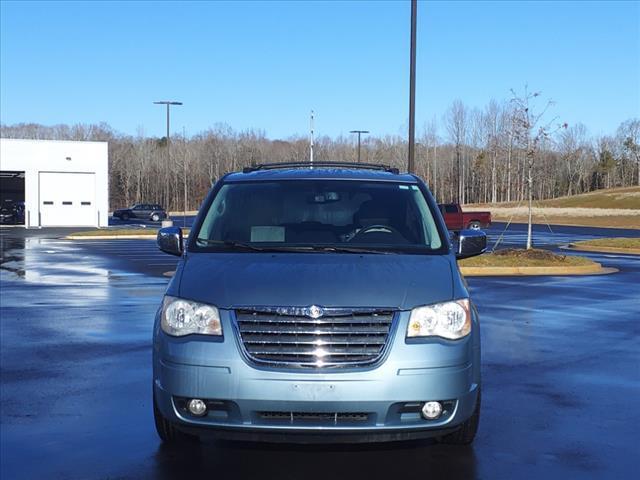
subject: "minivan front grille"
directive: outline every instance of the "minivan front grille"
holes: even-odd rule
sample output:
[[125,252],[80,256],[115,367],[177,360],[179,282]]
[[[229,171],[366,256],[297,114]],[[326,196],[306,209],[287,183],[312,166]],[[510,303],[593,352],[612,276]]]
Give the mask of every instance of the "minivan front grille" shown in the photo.
[[325,309],[323,316],[314,318],[303,313],[304,309],[288,308],[266,309],[236,309],[236,319],[241,340],[247,356],[255,363],[286,367],[301,367],[314,368],[363,366],[376,362],[382,355],[391,330],[394,315],[392,310]]

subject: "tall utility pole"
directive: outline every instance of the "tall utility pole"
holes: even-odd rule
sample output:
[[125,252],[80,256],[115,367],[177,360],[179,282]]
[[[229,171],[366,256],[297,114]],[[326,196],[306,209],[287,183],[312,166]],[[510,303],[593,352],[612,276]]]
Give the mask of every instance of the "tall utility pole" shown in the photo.
[[350,133],[359,135],[358,136],[358,163],[362,162],[361,161],[361,134],[368,134],[369,132],[370,131],[362,130],[354,130],[350,131]]
[[155,101],[154,104],[166,105],[166,131],[167,153],[167,164],[169,167],[171,158],[170,153],[170,105],[182,105],[182,102],[172,101]]
[[313,159],[314,138],[314,112],[315,111],[311,110],[310,119],[310,155],[309,160],[311,164],[311,168],[313,168],[313,163],[314,157]]
[[417,0],[411,0],[411,26],[410,49],[410,77],[409,122],[408,157],[408,173],[414,173],[415,161],[415,88],[416,66],[416,38]]

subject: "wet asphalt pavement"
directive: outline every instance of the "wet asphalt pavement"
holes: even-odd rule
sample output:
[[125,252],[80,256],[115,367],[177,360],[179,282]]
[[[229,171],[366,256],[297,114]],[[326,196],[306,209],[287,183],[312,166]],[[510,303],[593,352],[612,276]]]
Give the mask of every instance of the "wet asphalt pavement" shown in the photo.
[[[64,230],[31,231],[0,228],[0,388],[0,475],[3,479],[254,478],[266,479],[443,478],[451,479],[634,478],[640,453],[640,256],[585,254],[620,271],[610,275],[571,277],[469,278],[469,284],[481,315],[483,330],[483,404],[480,431],[472,447],[451,447],[425,442],[361,446],[307,446],[236,443],[209,443],[178,449],[162,447],[155,434],[151,409],[151,330],[153,317],[168,279],[161,275],[176,263],[171,257],[158,253],[150,240],[85,243],[60,240]],[[539,247],[556,248],[564,235],[574,239],[615,235],[617,231],[564,226],[552,235],[538,235]],[[523,232],[515,227],[504,242],[520,243]],[[626,235],[640,236],[640,231],[626,231]]]

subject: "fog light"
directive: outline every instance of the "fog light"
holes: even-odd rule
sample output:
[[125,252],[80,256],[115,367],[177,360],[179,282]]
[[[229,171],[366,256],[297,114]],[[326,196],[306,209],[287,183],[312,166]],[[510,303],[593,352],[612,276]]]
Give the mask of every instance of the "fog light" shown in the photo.
[[429,401],[424,404],[421,411],[424,418],[430,420],[437,419],[442,414],[443,408],[441,403],[436,401]]
[[196,416],[201,416],[205,414],[207,409],[205,402],[199,399],[190,399],[187,406],[190,413]]

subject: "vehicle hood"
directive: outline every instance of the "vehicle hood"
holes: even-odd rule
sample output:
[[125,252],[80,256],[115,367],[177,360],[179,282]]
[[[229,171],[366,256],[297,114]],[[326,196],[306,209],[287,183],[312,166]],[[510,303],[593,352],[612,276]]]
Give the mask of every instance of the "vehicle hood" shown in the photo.
[[452,267],[448,256],[438,255],[404,255],[299,253],[189,253],[182,266],[178,269],[179,281],[173,282],[168,294],[215,305],[223,309],[254,306],[303,306],[317,305],[325,307],[374,307],[407,310],[417,306],[453,299]]

